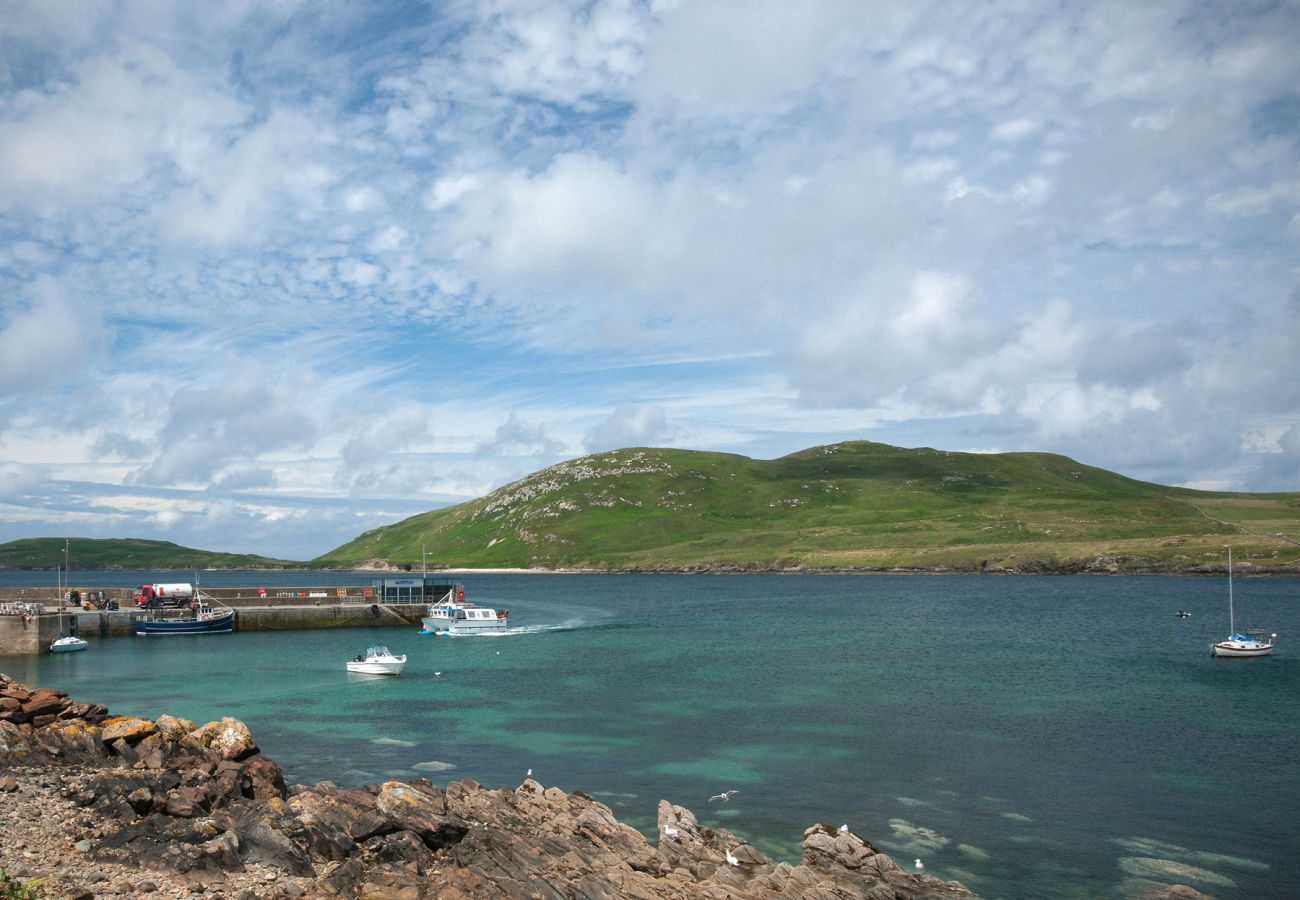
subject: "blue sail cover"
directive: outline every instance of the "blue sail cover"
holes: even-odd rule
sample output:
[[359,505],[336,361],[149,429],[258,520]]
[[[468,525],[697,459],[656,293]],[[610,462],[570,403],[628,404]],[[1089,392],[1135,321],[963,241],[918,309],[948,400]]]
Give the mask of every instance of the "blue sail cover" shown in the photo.
[[1251,642],[1257,639],[1234,632],[1231,636],[1230,640],[1236,641]]

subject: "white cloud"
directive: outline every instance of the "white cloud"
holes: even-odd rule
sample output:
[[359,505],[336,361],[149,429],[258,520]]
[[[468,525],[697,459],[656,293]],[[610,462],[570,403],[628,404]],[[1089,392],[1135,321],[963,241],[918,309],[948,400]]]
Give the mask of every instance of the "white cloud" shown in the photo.
[[588,453],[637,446],[656,446],[672,437],[673,429],[669,424],[664,408],[658,405],[640,406],[629,404],[619,404],[608,418],[598,424],[587,433],[585,442]]
[[168,164],[183,172],[190,171],[246,117],[246,109],[205,77],[182,70],[165,50],[129,40],[113,55],[91,55],[74,63],[63,76],[41,87],[15,92],[0,119],[0,208],[23,204],[46,216],[136,195],[135,187]]
[[990,131],[990,138],[996,142],[1012,144],[1016,144],[1037,133],[1041,128],[1040,124],[1032,120],[1023,118],[1018,118],[998,123]]
[[1271,192],[1252,187],[1245,187],[1232,191],[1219,192],[1206,199],[1206,207],[1212,211],[1231,218],[1261,216],[1270,212],[1273,205],[1273,198]]
[[476,449],[476,453],[498,455],[518,455],[551,458],[558,457],[565,448],[560,442],[551,437],[545,426],[529,423],[512,411],[504,422],[497,427],[492,440],[481,442]]
[[216,244],[247,243],[262,239],[272,217],[301,213],[295,206],[318,207],[323,205],[323,191],[337,178],[320,156],[321,145],[333,140],[329,134],[315,125],[307,115],[296,112],[279,112],[245,132],[228,148],[211,148],[186,184],[159,205],[157,228],[167,240]]
[[915,444],[1059,450],[1142,477],[1293,488],[1300,395],[1290,375],[1300,351],[1296,246],[1300,209],[1294,108],[1300,11],[1286,4],[1208,14],[1196,5],[884,6],[829,0],[790,7],[775,3],[490,0],[406,10],[350,6],[306,17],[301,3],[89,6],[67,23],[39,3],[9,4],[0,34],[0,422],[7,463],[42,467],[47,486],[0,510],[0,533],[41,521],[160,532],[137,508],[84,511],[113,490],[158,506],[175,532],[217,542],[341,543],[360,522],[485,490],[574,448],[667,442],[778,455],[817,440],[864,436]]
[[367,212],[383,209],[386,205],[382,194],[374,188],[369,186],[361,186],[344,190],[343,205],[347,211],[356,213]]
[[0,463],[0,502],[22,501],[27,494],[40,492],[49,476],[45,467],[37,465],[23,465],[11,463]]
[[455,204],[464,197],[480,190],[483,185],[482,179],[474,175],[459,175],[438,179],[433,185],[426,198],[426,204],[430,209],[439,210]]
[[72,299],[62,285],[49,276],[39,278],[24,291],[29,299],[5,304],[9,312],[0,319],[0,391],[7,393],[29,393],[51,389],[77,378],[82,368],[92,356],[98,356],[97,344],[109,336],[94,309]]

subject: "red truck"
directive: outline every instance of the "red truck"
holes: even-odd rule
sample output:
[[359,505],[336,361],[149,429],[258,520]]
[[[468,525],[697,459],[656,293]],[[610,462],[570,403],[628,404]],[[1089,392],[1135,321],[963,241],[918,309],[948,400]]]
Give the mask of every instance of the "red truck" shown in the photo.
[[142,608],[158,608],[187,606],[194,600],[194,590],[191,584],[185,583],[155,584],[143,585],[134,589],[133,596],[136,606]]

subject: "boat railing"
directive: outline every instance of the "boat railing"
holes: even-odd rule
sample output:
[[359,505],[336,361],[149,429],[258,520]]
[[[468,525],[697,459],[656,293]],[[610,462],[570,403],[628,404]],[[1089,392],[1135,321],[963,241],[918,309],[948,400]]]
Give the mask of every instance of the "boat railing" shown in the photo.
[[[228,605],[200,590],[196,589],[194,599],[198,606],[198,611],[204,607],[208,607],[214,609],[219,608],[224,611],[232,609]],[[195,608],[192,603],[191,608]]]

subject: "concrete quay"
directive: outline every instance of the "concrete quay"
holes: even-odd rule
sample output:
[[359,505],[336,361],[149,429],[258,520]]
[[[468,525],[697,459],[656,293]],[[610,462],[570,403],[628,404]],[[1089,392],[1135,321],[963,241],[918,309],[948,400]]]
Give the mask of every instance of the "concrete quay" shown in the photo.
[[[220,603],[235,609],[235,631],[263,631],[385,626],[418,627],[427,607],[424,603],[385,604],[353,600],[331,603],[318,599],[306,603],[295,597],[293,603],[284,598],[269,599],[255,596],[221,599]],[[45,613],[38,615],[0,615],[0,655],[34,655],[48,652],[49,644],[62,632],[88,637],[135,636],[135,621],[151,616],[150,611],[127,608],[93,611],[47,603]],[[164,610],[163,615],[174,614],[175,610]]]

